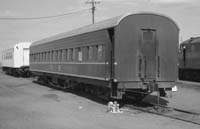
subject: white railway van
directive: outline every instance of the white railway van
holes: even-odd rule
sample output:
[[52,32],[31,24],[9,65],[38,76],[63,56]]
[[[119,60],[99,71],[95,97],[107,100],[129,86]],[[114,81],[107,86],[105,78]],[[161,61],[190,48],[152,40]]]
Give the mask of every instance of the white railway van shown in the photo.
[[13,75],[16,76],[28,76],[29,72],[29,48],[31,44],[30,42],[21,42],[19,43],[14,45],[14,46],[7,49],[3,51],[2,52],[2,70],[7,74]]

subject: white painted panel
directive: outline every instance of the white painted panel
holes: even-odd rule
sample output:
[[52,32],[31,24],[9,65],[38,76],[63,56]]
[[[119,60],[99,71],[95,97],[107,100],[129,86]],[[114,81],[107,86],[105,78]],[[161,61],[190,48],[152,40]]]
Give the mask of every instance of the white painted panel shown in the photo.
[[[12,47],[11,47],[8,49],[3,51],[2,54],[2,66],[6,67],[19,68],[23,66],[29,66],[29,48],[31,44],[30,42],[22,42],[17,44],[16,44]],[[10,58],[10,56],[5,57],[8,59],[5,59],[4,55],[9,52],[12,52],[12,58]]]
[[28,66],[29,64],[29,48],[23,48],[23,66]]

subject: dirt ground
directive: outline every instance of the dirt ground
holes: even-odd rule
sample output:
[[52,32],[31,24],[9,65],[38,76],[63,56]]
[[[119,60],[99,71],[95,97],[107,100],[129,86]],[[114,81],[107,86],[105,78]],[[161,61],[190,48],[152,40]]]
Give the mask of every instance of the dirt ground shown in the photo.
[[[163,97],[160,101],[161,104],[171,107],[174,107],[180,109],[186,110],[188,111],[200,113],[200,83],[196,83],[185,81],[178,81],[176,85],[177,86],[177,90],[176,92],[172,92],[170,96],[166,97]],[[154,92],[154,96],[151,96],[151,95],[145,98],[143,101],[149,101],[153,103],[157,103],[156,95]]]
[[[193,124],[164,117],[141,112],[140,111],[124,112],[120,114],[114,114],[107,112],[107,105],[97,101],[92,100],[90,97],[83,97],[79,95],[53,89],[40,85],[34,83],[29,79],[11,77],[0,73],[0,129],[131,129],[174,129],[199,129],[200,126]],[[196,95],[200,92],[184,90],[179,90],[175,96],[184,102],[186,97],[191,97],[191,95],[195,93],[197,98],[191,98],[195,100],[195,104],[190,106],[191,108],[200,106],[198,99],[200,98],[200,94]],[[181,92],[188,93],[183,99],[180,96]],[[182,105],[178,104],[170,98],[167,99],[171,99],[170,104],[176,103],[178,105],[182,107]],[[190,101],[189,104],[194,102]]]

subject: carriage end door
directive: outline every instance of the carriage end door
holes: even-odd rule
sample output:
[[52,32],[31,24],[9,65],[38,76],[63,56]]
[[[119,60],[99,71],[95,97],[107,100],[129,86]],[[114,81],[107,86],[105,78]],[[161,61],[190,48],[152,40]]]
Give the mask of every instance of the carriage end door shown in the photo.
[[154,29],[142,29],[141,32],[141,39],[139,45],[139,66],[140,78],[146,80],[156,80],[156,62],[157,52],[156,35],[156,30]]

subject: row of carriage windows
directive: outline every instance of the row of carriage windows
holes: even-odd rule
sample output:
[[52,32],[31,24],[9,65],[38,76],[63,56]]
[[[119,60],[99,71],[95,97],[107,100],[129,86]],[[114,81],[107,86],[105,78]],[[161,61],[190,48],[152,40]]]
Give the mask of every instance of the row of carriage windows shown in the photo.
[[30,54],[30,61],[33,62],[39,62],[56,61],[103,61],[105,58],[105,49],[104,45],[92,45],[94,46],[79,47],[75,48],[71,48],[55,50],[43,52],[38,53],[34,53]]
[[2,58],[4,60],[8,60],[13,58],[13,53],[11,52],[5,52],[7,53],[3,53]]
[[180,50],[185,49],[186,49],[186,51],[187,53],[192,52],[200,52],[200,44],[185,44],[187,45],[182,45],[180,46]]

